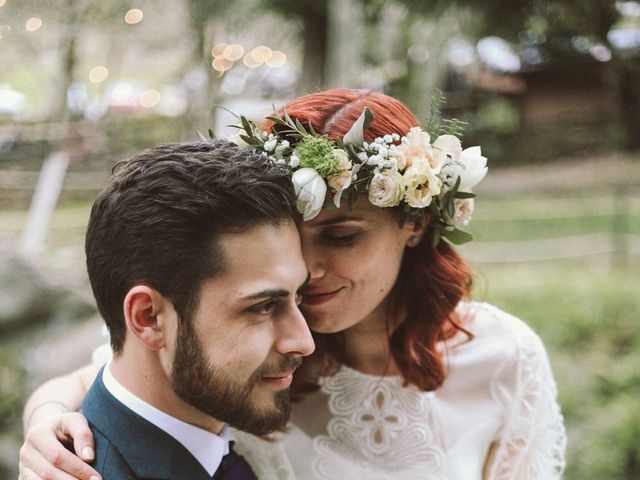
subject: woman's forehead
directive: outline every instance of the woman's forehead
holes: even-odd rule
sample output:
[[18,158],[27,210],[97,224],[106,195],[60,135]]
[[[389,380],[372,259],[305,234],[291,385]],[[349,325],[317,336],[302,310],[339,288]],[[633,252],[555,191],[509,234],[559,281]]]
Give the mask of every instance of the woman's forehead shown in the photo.
[[310,221],[303,223],[303,228],[306,227],[312,228],[321,226],[348,223],[363,223],[391,221],[392,217],[389,210],[371,205],[366,197],[360,197],[350,206],[345,202],[337,209],[323,209],[317,217]]

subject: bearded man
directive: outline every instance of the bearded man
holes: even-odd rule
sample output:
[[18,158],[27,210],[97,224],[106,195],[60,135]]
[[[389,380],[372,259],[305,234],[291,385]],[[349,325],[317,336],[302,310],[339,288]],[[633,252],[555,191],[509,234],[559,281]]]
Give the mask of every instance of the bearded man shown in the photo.
[[86,237],[87,269],[98,307],[109,329],[113,358],[98,374],[80,409],[87,418],[96,441],[93,468],[105,478],[204,479],[256,479],[250,465],[233,450],[233,435],[227,424],[259,436],[284,427],[289,417],[288,389],[294,371],[315,346],[298,306],[300,292],[308,276],[294,219],[295,202],[289,175],[250,149],[242,149],[224,141],[166,145],[149,149],[118,165],[113,178],[93,204]]

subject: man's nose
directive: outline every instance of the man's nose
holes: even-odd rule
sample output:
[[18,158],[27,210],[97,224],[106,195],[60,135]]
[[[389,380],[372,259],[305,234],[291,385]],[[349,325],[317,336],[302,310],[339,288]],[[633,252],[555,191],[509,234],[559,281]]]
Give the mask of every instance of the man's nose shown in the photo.
[[307,356],[314,352],[315,346],[312,336],[305,319],[297,305],[293,305],[289,314],[280,324],[279,336],[276,342],[276,349],[279,353],[286,354],[296,354],[302,356]]

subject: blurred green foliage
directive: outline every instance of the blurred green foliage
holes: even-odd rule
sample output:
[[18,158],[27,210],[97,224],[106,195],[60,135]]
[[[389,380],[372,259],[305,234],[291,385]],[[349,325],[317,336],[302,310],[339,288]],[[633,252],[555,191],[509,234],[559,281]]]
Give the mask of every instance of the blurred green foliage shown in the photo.
[[490,279],[489,287],[482,280],[477,288],[481,297],[523,318],[541,335],[549,352],[559,391],[559,397],[569,437],[566,480],[599,479],[630,480],[640,478],[640,334],[637,321],[640,317],[639,276],[634,270],[618,270],[605,273],[577,263],[560,261],[555,264],[497,267],[482,267],[480,277]]
[[19,421],[20,416],[25,398],[25,389],[26,373],[24,367],[16,359],[16,353],[0,347],[0,431]]

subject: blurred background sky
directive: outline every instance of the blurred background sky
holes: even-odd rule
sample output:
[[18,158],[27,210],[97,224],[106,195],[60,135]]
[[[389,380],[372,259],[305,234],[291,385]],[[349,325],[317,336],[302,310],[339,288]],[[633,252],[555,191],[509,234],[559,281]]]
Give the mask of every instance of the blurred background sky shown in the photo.
[[476,271],[475,298],[497,304],[529,322],[543,338],[550,353],[569,434],[567,479],[640,479],[640,298],[640,1],[587,0],[171,0],[0,0],[0,429],[0,478],[16,478],[17,450],[21,442],[20,414],[27,394],[43,380],[87,363],[93,348],[104,341],[84,270],[83,238],[91,202],[106,183],[114,163],[143,148],[161,143],[198,139],[197,132],[231,133],[225,126],[236,121],[224,108],[258,119],[298,95],[331,87],[365,88],[386,92],[404,102],[423,120],[432,95],[439,88],[447,97],[441,114],[468,122],[462,144],[481,145],[490,167],[489,177],[477,188],[476,214],[470,226],[477,240],[461,249]]

